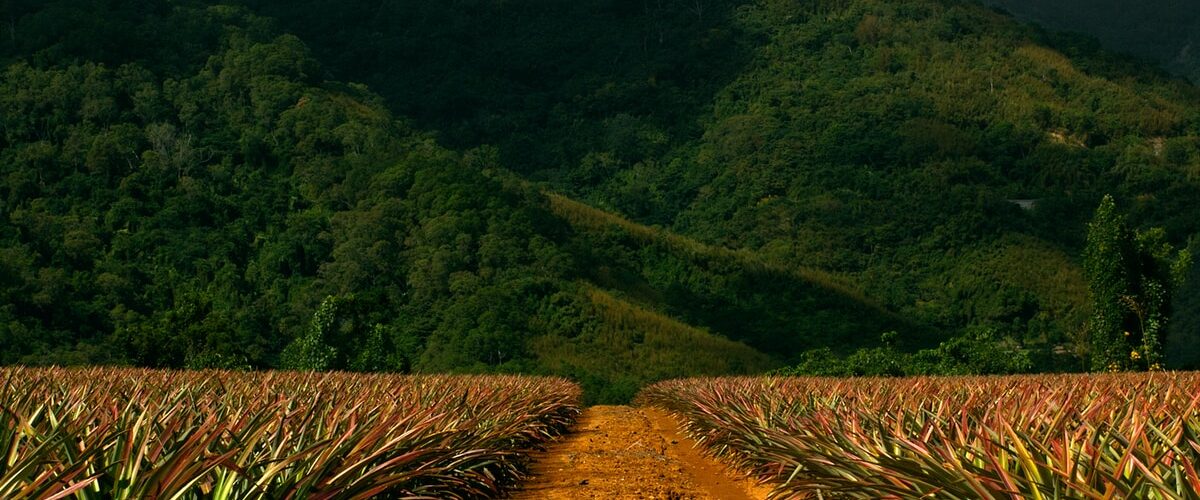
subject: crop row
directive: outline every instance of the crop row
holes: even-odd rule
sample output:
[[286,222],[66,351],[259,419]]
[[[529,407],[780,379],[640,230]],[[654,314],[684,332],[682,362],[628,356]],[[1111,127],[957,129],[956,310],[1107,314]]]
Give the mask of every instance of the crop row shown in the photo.
[[564,430],[578,413],[579,388],[565,379],[509,376],[408,376],[282,372],[162,371],[135,369],[0,368],[0,498],[366,498],[454,498],[494,496],[520,477],[526,451]]
[[937,377],[901,379],[739,378],[669,380],[647,388],[639,395],[639,402],[664,407],[684,419],[686,430],[711,452],[775,485],[774,497],[935,498],[1152,498],[1200,499],[1200,373],[1152,373],[1148,374],[1063,375],[1007,377]]

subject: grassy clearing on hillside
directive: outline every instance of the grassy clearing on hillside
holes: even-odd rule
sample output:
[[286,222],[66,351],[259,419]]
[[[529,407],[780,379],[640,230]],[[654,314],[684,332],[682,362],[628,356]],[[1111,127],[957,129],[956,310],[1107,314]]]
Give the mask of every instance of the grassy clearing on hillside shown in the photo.
[[1200,372],[1131,374],[883,379],[773,378],[730,378],[674,380],[650,386],[639,395],[640,402],[673,410],[685,420],[688,432],[713,452],[777,485],[772,496],[785,498],[823,492],[854,498],[1200,498]]
[[778,362],[746,345],[688,325],[654,311],[646,309],[600,289],[584,284],[580,292],[590,301],[583,316],[593,319],[575,337],[545,336],[532,339],[530,345],[540,364],[553,373],[566,374],[578,379],[584,389],[584,403],[627,403],[645,384],[685,374],[689,376],[705,376],[762,373],[778,367]]
[[555,193],[546,192],[545,195],[550,202],[550,207],[553,212],[577,227],[600,229],[608,227],[617,227],[644,243],[661,243],[692,258],[714,258],[736,262],[748,270],[792,276],[866,306],[882,314],[891,314],[879,304],[866,297],[847,279],[821,270],[807,267],[789,267],[765,260],[749,250],[711,246],[660,228],[654,228],[636,223],[618,215],[605,211]]
[[0,487],[0,498],[365,498],[377,495],[428,498],[494,497],[520,477],[525,451],[563,431],[578,413],[579,388],[565,379],[504,376],[406,376],[285,372],[167,371],[115,368],[63,369],[0,368]]
[[840,351],[877,345],[882,332],[900,331],[913,348],[936,345],[938,334],[897,315],[863,294],[847,278],[807,267],[789,267],[752,252],[707,245],[663,229],[642,225],[622,217],[554,193],[545,192],[550,210],[573,226],[588,243],[586,259],[596,265],[588,279],[608,289],[619,290],[639,304],[660,311],[689,324],[747,344],[760,351],[787,360],[794,360],[806,350],[828,346]]

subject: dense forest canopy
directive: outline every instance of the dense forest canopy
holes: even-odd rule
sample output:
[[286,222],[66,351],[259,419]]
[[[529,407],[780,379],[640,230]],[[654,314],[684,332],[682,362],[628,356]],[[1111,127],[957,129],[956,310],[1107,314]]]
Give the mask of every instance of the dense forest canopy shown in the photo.
[[[1200,90],[1151,66],[1103,52],[1090,39],[1049,34],[980,5],[950,1],[630,0],[459,2],[58,0],[8,3],[0,48],[0,206],[0,363],[53,364],[106,363],[157,366],[554,373],[581,379],[592,400],[622,400],[647,381],[682,375],[759,372],[794,364],[830,373],[912,356],[921,362],[885,372],[992,372],[1086,368],[1089,301],[1081,261],[1087,222],[1102,196],[1112,194],[1135,228],[1161,227],[1178,248],[1200,229]],[[1196,366],[1197,279],[1178,288],[1168,340],[1171,366]]]

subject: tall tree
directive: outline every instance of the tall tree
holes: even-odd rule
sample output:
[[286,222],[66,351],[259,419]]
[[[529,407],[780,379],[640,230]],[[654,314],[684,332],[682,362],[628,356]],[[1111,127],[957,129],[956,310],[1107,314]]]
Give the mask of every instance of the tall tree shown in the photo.
[[1087,244],[1084,253],[1084,266],[1088,281],[1092,310],[1089,332],[1092,369],[1099,370],[1162,369],[1165,327],[1169,313],[1171,293],[1191,261],[1188,251],[1178,252],[1167,242],[1165,231],[1159,228],[1137,233],[1128,228],[1124,215],[1119,214],[1112,196],[1104,196],[1088,228]]

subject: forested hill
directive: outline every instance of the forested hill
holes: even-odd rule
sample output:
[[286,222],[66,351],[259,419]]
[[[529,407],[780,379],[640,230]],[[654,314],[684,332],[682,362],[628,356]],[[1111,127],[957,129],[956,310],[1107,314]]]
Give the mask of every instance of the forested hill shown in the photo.
[[[823,269],[852,277],[867,293],[920,324],[1047,345],[1068,344],[1079,338],[1086,317],[1085,286],[1078,265],[1086,221],[1104,193],[1113,193],[1138,227],[1163,226],[1179,246],[1197,231],[1199,95],[1195,87],[1154,67],[1102,51],[1094,40],[1045,32],[975,3],[948,1],[701,1],[461,2],[450,5],[307,0],[300,9],[265,0],[247,0],[308,41],[333,75],[368,83],[391,107],[454,147],[490,144],[505,167],[604,209],[717,246],[750,250],[785,265]],[[1032,211],[1007,201],[1036,200]]]
[[1049,29],[1075,32],[1097,37],[1107,48],[1158,62],[1173,71],[1187,76],[1194,82],[1200,82],[1200,7],[1194,0],[1060,0],[1056,1],[1026,0],[986,0],[985,3],[1003,8],[1020,18],[1038,22]]
[[[979,5],[929,0],[461,2],[295,1],[60,1],[8,3],[0,40],[0,331],[0,363],[110,363],[158,366],[558,373],[582,380],[591,400],[621,401],[647,381],[682,375],[748,373],[884,344],[910,351],[963,337],[937,350],[946,370],[978,371],[973,352],[1031,355],[1040,370],[1082,366],[1085,287],[1078,263],[1086,221],[1103,193],[1113,193],[1138,227],[1163,226],[1177,245],[1198,231],[1200,92],[1184,81],[1096,50],[1094,44],[1050,36]],[[1178,325],[1196,325],[1197,304],[1182,300]],[[1028,211],[1009,199],[1037,200]]]

